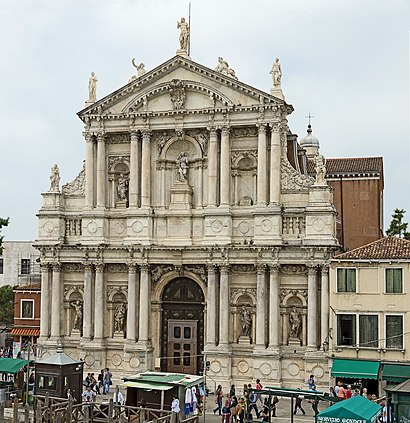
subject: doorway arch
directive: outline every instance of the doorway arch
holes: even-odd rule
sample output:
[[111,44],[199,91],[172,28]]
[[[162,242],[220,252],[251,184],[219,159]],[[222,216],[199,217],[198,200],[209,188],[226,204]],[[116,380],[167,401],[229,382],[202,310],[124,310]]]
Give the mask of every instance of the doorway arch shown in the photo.
[[192,279],[185,277],[177,277],[169,282],[165,287],[162,294],[161,339],[161,370],[176,373],[182,373],[199,374],[202,368],[202,352],[204,348],[204,294],[200,286]]

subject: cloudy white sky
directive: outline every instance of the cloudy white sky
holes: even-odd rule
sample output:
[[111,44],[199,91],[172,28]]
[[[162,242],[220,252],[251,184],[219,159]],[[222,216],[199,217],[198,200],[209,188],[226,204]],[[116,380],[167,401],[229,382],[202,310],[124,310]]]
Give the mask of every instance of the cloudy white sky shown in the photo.
[[[409,0],[231,0],[192,0],[191,35],[191,56],[193,60],[211,68],[216,66],[218,56],[223,56],[235,70],[241,81],[269,92],[271,84],[270,68],[275,57],[280,57],[283,71],[282,85],[286,99],[296,110],[290,117],[290,128],[301,137],[305,135],[307,122],[305,117],[309,112],[316,117],[312,121],[314,133],[320,140],[322,153],[328,157],[384,156],[386,222],[395,207],[405,208],[410,221],[409,140],[409,38],[410,4]],[[11,218],[10,226],[2,231],[8,240],[34,240],[37,235],[36,213],[41,205],[41,192],[48,190],[50,169],[55,162],[60,168],[62,183],[70,181],[78,174],[85,156],[85,143],[82,137],[82,125],[76,114],[85,103],[89,73],[94,70],[99,79],[97,97],[101,98],[125,84],[134,72],[131,57],[144,62],[148,70],[174,56],[179,43],[175,20],[188,15],[188,1],[170,0],[1,0],[0,5],[0,35],[1,45],[0,78],[0,206],[0,216]]]

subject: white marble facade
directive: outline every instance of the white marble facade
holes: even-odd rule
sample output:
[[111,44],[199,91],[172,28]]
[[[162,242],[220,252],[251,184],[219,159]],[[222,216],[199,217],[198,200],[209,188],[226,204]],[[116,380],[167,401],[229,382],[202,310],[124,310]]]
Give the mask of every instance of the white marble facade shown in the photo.
[[[82,110],[78,115],[84,123],[86,156],[83,168],[76,179],[59,190],[43,193],[43,204],[39,212],[39,233],[36,244],[41,253],[42,291],[40,354],[52,353],[60,339],[69,355],[85,359],[85,369],[97,370],[107,366],[123,375],[157,367],[167,370],[167,359],[160,358],[170,356],[170,321],[192,322],[194,334],[191,344],[196,372],[201,372],[202,352],[210,363],[209,375],[216,383],[244,383],[258,377],[268,384],[299,387],[312,372],[323,386],[328,378],[327,358],[320,348],[328,333],[328,260],[337,243],[335,236],[335,212],[329,187],[306,176],[304,168],[305,158],[287,124],[287,117],[294,109],[281,98],[261,91],[194,62],[187,57],[177,55],[153,70],[145,73],[118,90]],[[195,313],[178,297],[183,290],[194,303]],[[84,304],[81,316],[73,306],[77,300]],[[73,328],[76,319],[82,318],[82,330]],[[289,315],[295,308],[298,322],[293,324]],[[242,315],[245,308],[248,321]]]

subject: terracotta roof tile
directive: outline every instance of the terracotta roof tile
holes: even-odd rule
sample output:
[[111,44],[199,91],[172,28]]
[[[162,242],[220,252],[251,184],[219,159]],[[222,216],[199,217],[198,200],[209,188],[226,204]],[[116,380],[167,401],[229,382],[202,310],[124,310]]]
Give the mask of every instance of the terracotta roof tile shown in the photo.
[[18,285],[14,286],[14,291],[32,291],[41,290],[41,283],[33,283],[29,284],[23,285]]
[[348,252],[337,255],[333,258],[336,260],[341,260],[350,259],[354,260],[379,259],[405,259],[410,260],[410,241],[400,238],[392,236],[389,236],[355,249]]
[[[362,158],[326,158],[326,171],[327,169],[326,177],[330,177],[340,175],[347,175],[351,176],[362,175],[376,175],[383,176],[383,157],[364,157]],[[313,175],[315,172],[313,160],[308,160],[308,173]]]

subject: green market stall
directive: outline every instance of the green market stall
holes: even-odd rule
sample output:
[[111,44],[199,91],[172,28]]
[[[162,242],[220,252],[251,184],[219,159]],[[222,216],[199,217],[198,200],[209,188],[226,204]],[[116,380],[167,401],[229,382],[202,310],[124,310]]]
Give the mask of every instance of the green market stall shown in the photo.
[[18,372],[25,366],[28,364],[28,360],[9,358],[0,358],[0,373],[7,373],[14,374]]
[[356,396],[347,400],[341,401],[321,412],[317,416],[317,421],[325,423],[342,423],[347,421],[350,423],[374,423],[382,411],[382,407],[379,405],[361,396]]
[[394,387],[389,387],[385,388],[387,396],[387,401],[392,413],[391,418],[392,422],[410,421],[410,379],[405,381]]

